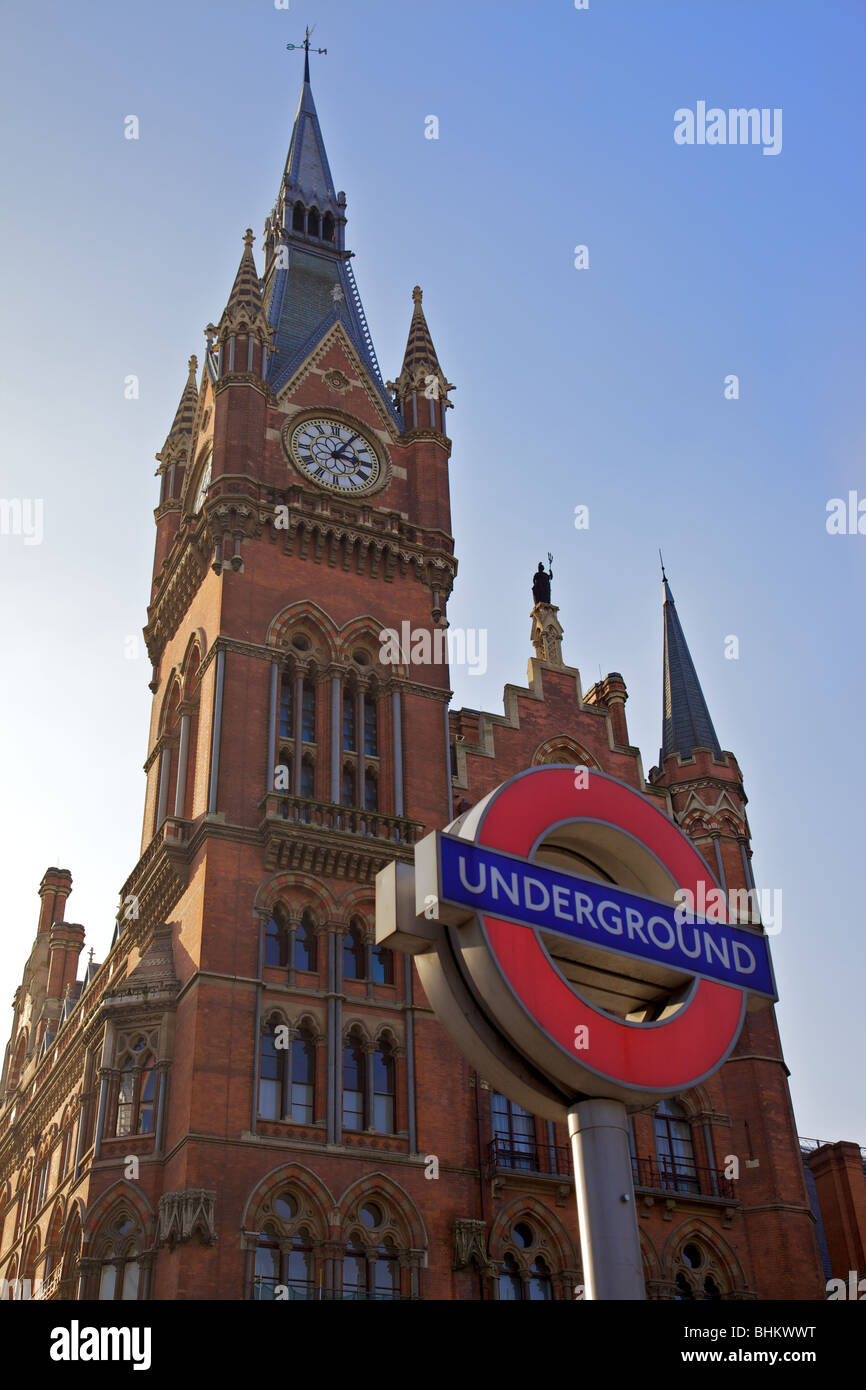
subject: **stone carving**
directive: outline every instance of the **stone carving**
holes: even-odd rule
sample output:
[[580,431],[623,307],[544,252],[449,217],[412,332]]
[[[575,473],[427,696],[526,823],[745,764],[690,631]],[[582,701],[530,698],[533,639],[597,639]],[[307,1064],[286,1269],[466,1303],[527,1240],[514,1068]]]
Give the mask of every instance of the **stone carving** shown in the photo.
[[190,1189],[184,1192],[163,1194],[159,1200],[157,1245],[167,1244],[170,1248],[198,1237],[200,1244],[213,1245],[217,1239],[214,1211],[216,1192],[202,1189]]

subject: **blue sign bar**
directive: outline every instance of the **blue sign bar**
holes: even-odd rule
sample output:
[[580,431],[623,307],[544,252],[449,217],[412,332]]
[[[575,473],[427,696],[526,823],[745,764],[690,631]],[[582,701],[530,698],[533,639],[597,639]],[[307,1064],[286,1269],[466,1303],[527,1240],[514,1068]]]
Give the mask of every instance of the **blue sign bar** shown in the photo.
[[766,937],[727,923],[710,922],[695,916],[687,917],[684,910],[599,882],[522,860],[455,837],[439,835],[440,900],[547,932],[551,932],[687,974],[701,976],[773,999],[777,998]]

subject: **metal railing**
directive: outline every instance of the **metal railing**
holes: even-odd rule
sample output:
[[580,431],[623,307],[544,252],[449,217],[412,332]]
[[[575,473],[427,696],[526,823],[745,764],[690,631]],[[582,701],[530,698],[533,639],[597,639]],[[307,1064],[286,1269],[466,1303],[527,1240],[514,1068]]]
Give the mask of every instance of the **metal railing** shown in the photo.
[[488,1144],[488,1165],[490,1170],[522,1171],[538,1175],[556,1176],[568,1179],[572,1177],[571,1155],[568,1146],[542,1144],[531,1138],[498,1135]]
[[632,1157],[633,1182],[636,1188],[722,1198],[730,1200],[735,1198],[734,1182],[717,1169],[700,1167],[683,1161],[678,1166],[665,1159],[643,1159]]

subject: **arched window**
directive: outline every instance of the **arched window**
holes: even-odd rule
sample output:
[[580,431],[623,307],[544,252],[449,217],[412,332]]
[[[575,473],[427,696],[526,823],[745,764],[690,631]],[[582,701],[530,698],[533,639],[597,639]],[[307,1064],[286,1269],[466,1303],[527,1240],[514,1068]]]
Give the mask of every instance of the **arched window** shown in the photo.
[[530,1270],[529,1291],[529,1299],[535,1301],[552,1300],[552,1284],[550,1271],[543,1257],[539,1256],[533,1263]]
[[262,1034],[260,1064],[258,1112],[263,1119],[280,1120],[283,1112],[282,1105],[284,1092],[286,1048],[276,1046],[278,1022],[271,1020]]
[[349,1130],[361,1130],[365,1127],[366,1101],[366,1061],[360,1038],[353,1034],[345,1042],[343,1054],[343,1128]]
[[378,810],[378,780],[375,773],[369,768],[365,770],[364,787],[365,800],[364,804],[367,811],[374,811]]
[[307,225],[307,235],[315,237],[319,237],[320,233],[320,220],[318,211],[315,209],[308,210]]
[[128,1301],[138,1300],[140,1288],[140,1266],[141,1240],[135,1221],[128,1215],[122,1214],[97,1246],[97,1257],[100,1263],[97,1298],[101,1301],[123,1300]]
[[265,935],[265,965],[280,967],[287,967],[289,962],[289,929],[282,910],[277,906],[267,924]]
[[692,1192],[699,1191],[691,1129],[682,1106],[674,1100],[664,1100],[656,1109],[654,1121],[656,1156],[659,1170],[660,1186],[672,1190]]
[[374,1052],[373,1077],[373,1127],[381,1133],[395,1133],[395,1063],[391,1046],[384,1041]]
[[676,1300],[714,1301],[722,1299],[722,1286],[730,1288],[724,1271],[704,1243],[696,1239],[689,1239],[681,1248],[677,1263],[679,1267],[675,1277],[676,1292],[674,1296]]
[[354,768],[350,765],[345,765],[343,769],[342,778],[342,804],[345,806],[356,806],[356,777]]
[[361,980],[366,977],[366,947],[361,927],[354,919],[344,936],[343,953],[343,978]]
[[538,1247],[543,1243],[538,1232],[528,1220],[521,1219],[514,1223],[509,1233],[498,1280],[498,1298],[503,1301],[553,1301],[553,1285],[550,1264]]
[[280,689],[279,720],[279,737],[290,739],[294,738],[293,710],[294,706],[293,702],[294,682],[290,672],[285,671],[281,676]]
[[63,1129],[61,1140],[58,1176],[58,1185],[63,1181],[69,1169],[73,1150],[72,1144],[73,1130],[73,1118],[71,1113]]
[[154,1127],[156,1077],[153,1055],[144,1036],[139,1036],[131,1048],[126,1052],[121,1071],[117,1095],[114,1134],[118,1137],[136,1134],[140,1135],[153,1133]]
[[305,909],[300,923],[295,929],[294,962],[294,967],[298,970],[313,972],[317,969],[317,943],[313,918],[309,909]]
[[302,741],[310,743],[316,743],[316,728],[315,724],[316,710],[316,689],[312,681],[304,680],[303,684],[302,707]]
[[373,1293],[376,1298],[390,1300],[398,1298],[400,1293],[400,1273],[398,1253],[391,1238],[387,1238],[376,1250],[372,1271]]
[[392,951],[385,946],[375,945],[372,950],[372,977],[375,983],[394,984],[394,959]]
[[538,1168],[538,1161],[534,1117],[520,1106],[498,1093],[491,1091],[491,1117],[497,1164],[502,1167],[529,1170]]
[[312,1035],[308,1029],[302,1029],[292,1043],[291,1116],[294,1121],[302,1123],[312,1124],[314,1117],[315,1059],[315,1043]]
[[322,239],[330,242],[334,242],[335,232],[335,222],[332,214],[328,212],[324,215],[322,223]]
[[500,1270],[498,1282],[498,1296],[500,1301],[517,1301],[523,1298],[522,1280],[516,1260],[512,1252],[507,1252]]
[[372,694],[368,694],[364,702],[364,753],[369,756],[378,756],[378,729],[377,706],[375,698]]
[[314,795],[314,776],[315,770],[313,761],[308,755],[304,755],[301,765],[301,780],[300,795],[304,798],[309,799],[313,799]]
[[343,690],[342,746],[344,750],[353,752],[357,750],[355,734],[355,694],[349,687]]
[[362,1299],[366,1297],[367,1289],[367,1270],[366,1247],[357,1239],[351,1239],[348,1244],[343,1260],[343,1278],[342,1283],[344,1299]]
[[295,203],[292,214],[292,230],[303,233],[305,230],[305,209],[301,203]]
[[280,1282],[280,1254],[279,1235],[273,1226],[267,1226],[260,1232],[256,1251],[253,1286],[253,1299],[257,1301],[272,1301],[275,1297],[275,1289]]

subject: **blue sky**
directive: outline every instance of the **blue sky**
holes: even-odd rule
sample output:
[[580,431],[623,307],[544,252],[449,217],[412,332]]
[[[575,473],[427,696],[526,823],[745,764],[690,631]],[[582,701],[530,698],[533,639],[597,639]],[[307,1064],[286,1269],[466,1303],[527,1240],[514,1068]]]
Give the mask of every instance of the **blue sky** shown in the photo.
[[[782,1034],[800,1133],[866,1142],[862,1079],[864,687],[863,588],[866,535],[827,535],[827,501],[866,488],[864,457],[863,61],[866,13],[860,3],[601,3],[407,5],[320,0],[278,11],[272,3],[14,4],[3,19],[1,496],[44,500],[44,543],[0,535],[2,590],[5,907],[0,973],[10,999],[36,929],[38,882],[49,863],[71,868],[76,886],[68,908],[102,958],[110,940],[119,888],[139,855],[150,674],[141,639],[152,564],[155,463],[204,324],[220,316],[250,224],[260,239],[285,159],[303,62],[284,48],[316,23],[313,84],[335,182],[348,193],[348,243],[384,375],[398,372],[417,283],[454,400],[452,496],[459,574],[449,613],[452,625],[488,629],[487,673],[454,672],[455,702],[500,711],[503,683],[525,680],[532,569],[551,549],[567,658],[589,683],[612,668],[626,677],[630,731],[648,769],[657,761],[661,718],[660,546],[721,744],[736,753],[744,773],[759,884],[783,891],[783,932],[773,940]],[[783,109],[783,150],[674,144],[674,111],[697,105]],[[124,117],[139,116],[140,140],[124,140]],[[739,376],[740,399],[724,399],[727,374]],[[588,530],[573,527],[575,506],[590,507]],[[589,247],[589,268],[574,269],[574,246]],[[140,399],[124,399],[127,375],[140,378]],[[426,116],[439,117],[439,140],[424,139]],[[728,636],[739,637],[739,659],[724,658]]]

